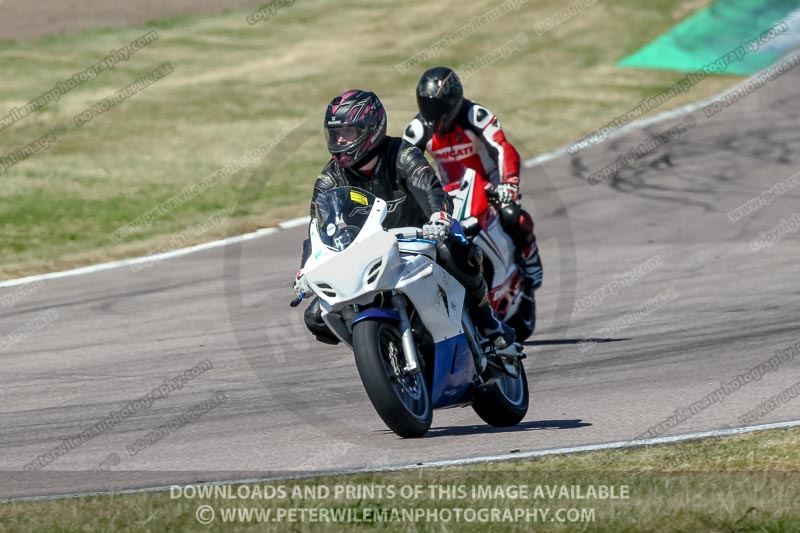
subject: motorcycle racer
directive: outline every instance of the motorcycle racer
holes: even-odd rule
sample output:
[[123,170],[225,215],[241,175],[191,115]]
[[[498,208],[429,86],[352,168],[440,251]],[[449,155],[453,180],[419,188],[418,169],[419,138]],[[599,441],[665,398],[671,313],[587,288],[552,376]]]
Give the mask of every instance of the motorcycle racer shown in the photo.
[[[362,188],[388,203],[388,212],[383,224],[385,228],[422,227],[423,237],[441,243],[438,262],[465,287],[465,303],[476,326],[500,350],[514,343],[514,331],[497,318],[489,302],[489,293],[482,274],[482,252],[478,247],[469,243],[460,231],[460,225],[451,217],[452,204],[433,168],[419,149],[400,138],[386,135],[387,117],[379,98],[374,93],[360,90],[349,90],[334,98],[327,107],[324,122],[328,149],[332,157],[316,179],[312,198],[310,215],[314,218],[314,203],[319,194],[334,187],[351,186]],[[338,340],[322,320],[319,300],[315,299],[304,314],[305,323],[319,341],[336,344]],[[311,253],[310,239],[306,239],[303,244],[301,268],[296,277],[294,288],[297,294],[309,294],[311,290],[302,269]]]
[[526,280],[526,292],[529,296],[541,286],[543,274],[531,215],[520,206],[520,160],[518,152],[507,140],[496,116],[483,106],[464,98],[462,84],[454,71],[446,67],[435,67],[426,71],[419,80],[416,91],[419,112],[406,128],[403,139],[418,147],[428,151],[436,162],[443,184],[458,183],[466,168],[472,169],[490,181],[501,207],[499,213],[502,226],[512,239],[520,257]]

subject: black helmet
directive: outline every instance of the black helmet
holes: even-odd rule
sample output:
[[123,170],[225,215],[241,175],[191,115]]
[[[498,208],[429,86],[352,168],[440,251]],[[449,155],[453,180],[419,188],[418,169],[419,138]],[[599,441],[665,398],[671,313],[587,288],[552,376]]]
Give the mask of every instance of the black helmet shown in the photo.
[[458,77],[452,69],[445,67],[435,67],[426,71],[419,80],[416,92],[417,101],[420,112],[424,120],[435,132],[449,130],[463,102],[463,88]]
[[382,142],[386,135],[387,124],[386,113],[378,97],[374,93],[360,90],[348,90],[332,100],[327,108],[325,116],[325,127],[328,149],[332,156],[341,166],[346,168],[358,164],[367,156]]

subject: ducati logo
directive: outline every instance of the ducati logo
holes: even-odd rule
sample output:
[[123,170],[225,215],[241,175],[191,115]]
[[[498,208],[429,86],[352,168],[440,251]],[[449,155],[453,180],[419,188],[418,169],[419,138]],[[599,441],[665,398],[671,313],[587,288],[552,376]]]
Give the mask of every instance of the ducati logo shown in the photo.
[[476,152],[472,144],[460,144],[450,147],[444,148],[434,151],[433,156],[439,161],[445,162],[450,161],[457,161],[468,158]]

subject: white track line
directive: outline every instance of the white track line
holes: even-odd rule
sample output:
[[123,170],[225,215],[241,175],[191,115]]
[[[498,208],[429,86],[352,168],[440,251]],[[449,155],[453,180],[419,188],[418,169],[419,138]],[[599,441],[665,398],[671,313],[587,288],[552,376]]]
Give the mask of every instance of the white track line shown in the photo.
[[279,227],[282,229],[287,229],[300,226],[307,225],[310,221],[310,216],[303,216],[305,217],[300,217],[283,222],[279,223]]
[[[647,446],[678,443],[712,437],[722,437],[768,430],[800,427],[800,420],[796,420],[751,426],[693,433],[633,441],[625,441],[515,453],[503,454],[380,467],[345,469],[313,472],[283,476],[279,475],[222,481],[196,483],[187,485],[205,485],[216,486],[232,484],[247,484],[353,474],[392,472],[423,468],[449,467],[512,460],[537,458],[549,456],[629,448],[637,448]],[[0,499],[0,504],[5,503],[28,501],[38,501],[112,495],[164,492],[175,486],[188,486],[186,485],[171,485],[132,489],[105,491],[99,491],[58,495],[22,497],[18,498]]]
[[40,281],[83,275],[138,264],[147,263],[169,259],[201,251],[229,245],[258,238],[275,233],[281,229],[287,229],[301,226],[308,223],[310,218],[306,216],[279,223],[278,228],[265,228],[249,233],[201,244],[157,254],[98,264],[79,268],[3,281],[0,281],[0,288],[18,286]]
[[[586,146],[579,151],[586,150],[603,143],[633,129],[640,129],[652,124],[673,119],[679,116],[690,113],[706,105],[719,98],[730,90],[734,90],[748,81],[744,80],[741,84],[735,86],[718,95],[713,96],[703,100],[685,105],[656,115],[635,120],[622,126],[618,129],[611,132],[607,137]],[[546,152],[522,162],[523,168],[530,168],[563,155],[570,157],[566,149],[574,143],[570,143],[551,151]]]
[[250,233],[179,249],[163,253],[87,266],[75,269],[32,276],[10,280],[0,281],[0,288],[11,287],[41,281],[83,275],[137,264],[154,262],[181,256],[204,250],[211,249],[257,238],[277,232],[279,228],[264,228]]
[[[579,151],[586,150],[610,140],[631,130],[643,128],[652,124],[673,119],[693,112],[731,92],[735,91],[745,86],[748,81],[766,71],[774,65],[792,55],[796,52],[790,51],[770,65],[746,78],[736,85],[725,90],[718,94],[699,101],[683,105],[677,108],[660,113],[650,117],[641,118],[625,124],[618,129],[613,131],[606,137],[598,141],[589,144]],[[574,144],[571,143],[523,161],[522,168],[531,168],[562,155],[570,156],[566,149]]]

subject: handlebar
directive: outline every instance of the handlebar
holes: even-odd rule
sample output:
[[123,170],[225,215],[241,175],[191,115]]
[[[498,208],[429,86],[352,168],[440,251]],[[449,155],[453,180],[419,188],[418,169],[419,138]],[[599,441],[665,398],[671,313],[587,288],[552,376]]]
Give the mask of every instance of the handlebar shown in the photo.
[[417,229],[413,234],[409,233],[396,233],[395,236],[398,240],[419,239],[423,239],[423,234],[421,230]]
[[398,242],[423,242],[435,245],[441,244],[436,241],[424,238],[421,230],[416,230],[414,238],[407,237],[404,235],[397,235],[396,237]]

